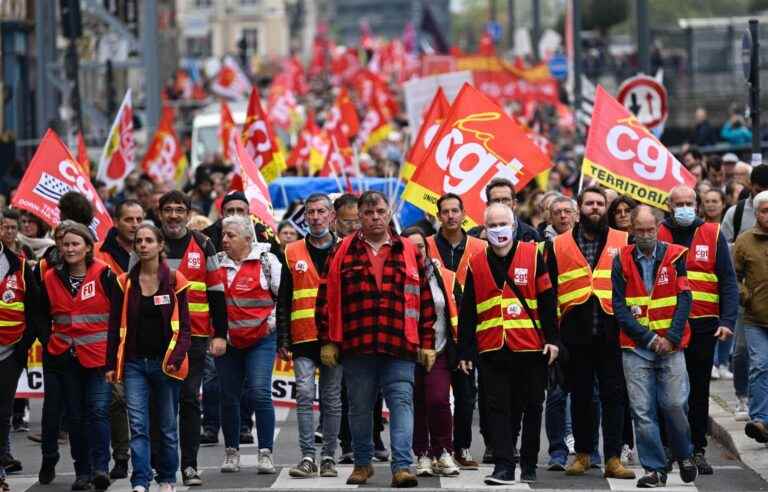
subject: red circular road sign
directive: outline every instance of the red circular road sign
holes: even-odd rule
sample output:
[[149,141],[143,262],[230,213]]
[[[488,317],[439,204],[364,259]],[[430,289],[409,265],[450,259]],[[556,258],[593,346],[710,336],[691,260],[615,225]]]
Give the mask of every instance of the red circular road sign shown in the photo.
[[668,117],[668,97],[667,92],[663,85],[652,77],[645,75],[638,75],[624,81],[621,85],[618,92],[618,101],[638,118],[639,122],[651,130],[661,127]]

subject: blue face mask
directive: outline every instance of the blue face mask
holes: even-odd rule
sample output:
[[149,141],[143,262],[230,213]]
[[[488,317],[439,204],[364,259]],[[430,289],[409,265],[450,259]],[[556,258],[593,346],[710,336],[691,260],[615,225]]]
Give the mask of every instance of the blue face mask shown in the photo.
[[693,207],[683,206],[685,207],[678,207],[674,209],[674,218],[676,223],[684,227],[690,226],[694,221],[696,216],[695,211]]

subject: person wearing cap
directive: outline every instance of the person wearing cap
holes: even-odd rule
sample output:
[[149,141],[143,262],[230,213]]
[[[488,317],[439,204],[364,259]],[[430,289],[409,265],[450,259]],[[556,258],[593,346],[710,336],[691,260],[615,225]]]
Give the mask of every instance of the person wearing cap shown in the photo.
[[732,180],[734,176],[735,168],[739,160],[738,156],[733,153],[727,153],[722,156],[722,161],[723,167],[725,171],[725,181],[727,182]]

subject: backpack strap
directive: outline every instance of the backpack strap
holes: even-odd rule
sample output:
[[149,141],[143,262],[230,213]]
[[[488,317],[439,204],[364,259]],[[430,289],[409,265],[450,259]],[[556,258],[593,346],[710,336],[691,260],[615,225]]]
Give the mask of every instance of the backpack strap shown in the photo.
[[733,239],[734,243],[741,230],[742,220],[746,203],[746,199],[742,199],[737,203],[736,208],[734,212],[733,223],[733,231],[734,229]]

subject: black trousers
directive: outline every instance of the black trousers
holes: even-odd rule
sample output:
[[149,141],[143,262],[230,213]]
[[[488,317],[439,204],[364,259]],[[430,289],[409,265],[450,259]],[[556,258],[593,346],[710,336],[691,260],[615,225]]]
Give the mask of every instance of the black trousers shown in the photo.
[[9,441],[9,436],[14,403],[14,397],[22,368],[17,362],[13,353],[10,356],[0,362],[0,457],[11,454],[11,449],[6,449],[6,445]]
[[685,351],[685,358],[690,386],[690,391],[688,403],[688,418],[695,452],[704,452],[707,444],[706,434],[708,427],[710,387],[710,380],[716,342],[714,335],[720,321],[716,318],[691,319],[692,335],[689,345]]
[[593,400],[594,383],[597,378],[602,413],[603,447],[605,462],[614,457],[620,457],[624,432],[625,408],[625,394],[626,390],[619,346],[614,342],[607,341],[605,336],[593,336],[590,344],[565,344],[569,354],[568,363],[565,368],[566,385],[571,393],[572,405],[573,432],[575,441],[575,449],[577,453],[591,454],[593,447],[593,436],[597,429],[597,423],[594,417]]
[[522,434],[520,456],[521,468],[536,466],[540,445],[540,436],[547,375],[546,361],[539,352],[526,352],[522,353],[507,353],[505,357],[496,357],[480,356],[479,375],[483,385],[486,411],[486,436],[493,448],[496,467],[509,469],[514,466],[513,451],[517,445],[517,436],[513,432],[514,427],[522,425]]
[[43,348],[43,361],[44,393],[41,422],[41,449],[43,462],[56,464],[60,457],[58,440],[60,432],[68,430],[64,390],[64,375],[66,367],[62,365],[61,358],[57,358],[50,355]]
[[[348,416],[349,404],[347,393],[347,388],[344,380],[342,379],[341,395],[342,407],[342,412],[339,435],[338,438],[342,453],[347,453],[352,452],[352,442]],[[383,414],[383,397],[379,393],[374,407],[373,418],[374,444],[376,444],[376,440],[381,440],[380,434],[384,431]]]
[[451,372],[451,383],[454,399],[453,447],[457,452],[462,449],[470,449],[472,440],[472,430],[473,416],[477,394],[475,378],[475,372],[473,371],[468,375],[458,369]]

